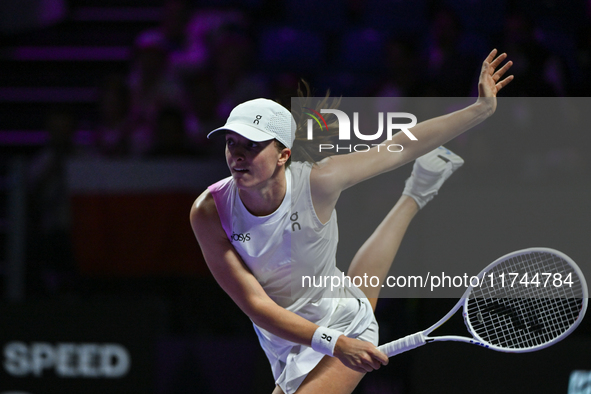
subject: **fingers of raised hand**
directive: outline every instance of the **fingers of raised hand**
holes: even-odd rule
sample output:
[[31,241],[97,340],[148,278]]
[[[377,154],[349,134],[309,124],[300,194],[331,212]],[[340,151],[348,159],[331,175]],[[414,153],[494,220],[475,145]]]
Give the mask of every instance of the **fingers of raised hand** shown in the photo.
[[502,53],[502,54],[496,57],[490,64],[493,68],[494,69],[495,69],[507,58],[507,54],[506,53]]
[[507,63],[493,74],[493,78],[495,82],[499,81],[501,78],[506,72],[513,64],[513,62],[512,61],[508,61]]
[[513,62],[512,61],[508,61],[505,65],[495,72],[492,77],[496,85],[495,86],[497,90],[497,92],[512,81],[514,77],[515,76],[511,75],[502,80],[501,79],[506,72],[510,69],[513,64]]
[[514,77],[513,75],[510,76],[501,81],[496,84],[497,92],[512,81]]
[[485,62],[490,64],[493,60],[497,53],[497,49],[493,49],[489,54],[485,60]]

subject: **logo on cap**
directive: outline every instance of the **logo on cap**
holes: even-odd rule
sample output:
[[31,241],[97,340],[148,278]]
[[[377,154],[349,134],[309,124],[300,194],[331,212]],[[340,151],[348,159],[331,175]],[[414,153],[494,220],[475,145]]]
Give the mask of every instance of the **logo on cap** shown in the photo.
[[256,117],[254,121],[252,122],[255,123],[258,125],[259,124],[259,120],[263,118],[262,117],[261,115],[256,115]]

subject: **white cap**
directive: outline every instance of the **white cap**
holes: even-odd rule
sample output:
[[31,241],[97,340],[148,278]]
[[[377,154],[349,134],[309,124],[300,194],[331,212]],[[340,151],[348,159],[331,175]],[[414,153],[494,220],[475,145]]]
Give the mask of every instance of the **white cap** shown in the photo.
[[214,133],[221,130],[227,130],[235,132],[252,141],[258,142],[276,139],[288,148],[292,148],[295,137],[296,124],[294,119],[290,112],[283,106],[272,100],[259,98],[242,103],[235,107],[231,112],[224,126],[214,130],[207,135],[208,139]]

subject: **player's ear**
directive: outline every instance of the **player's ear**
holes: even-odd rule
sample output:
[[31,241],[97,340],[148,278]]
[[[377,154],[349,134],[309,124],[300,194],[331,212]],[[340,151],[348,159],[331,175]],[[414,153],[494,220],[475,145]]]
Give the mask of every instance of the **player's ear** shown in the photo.
[[291,156],[291,150],[288,148],[283,148],[279,153],[279,155],[278,166],[282,166],[285,165],[288,160]]

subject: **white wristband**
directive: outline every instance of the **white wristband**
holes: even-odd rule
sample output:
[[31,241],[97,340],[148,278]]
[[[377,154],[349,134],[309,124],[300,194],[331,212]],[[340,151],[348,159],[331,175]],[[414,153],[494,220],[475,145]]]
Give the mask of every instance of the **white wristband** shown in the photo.
[[343,335],[343,333],[337,330],[324,327],[320,326],[315,332],[312,339],[311,346],[313,350],[332,357],[334,353],[334,349],[339,336]]

